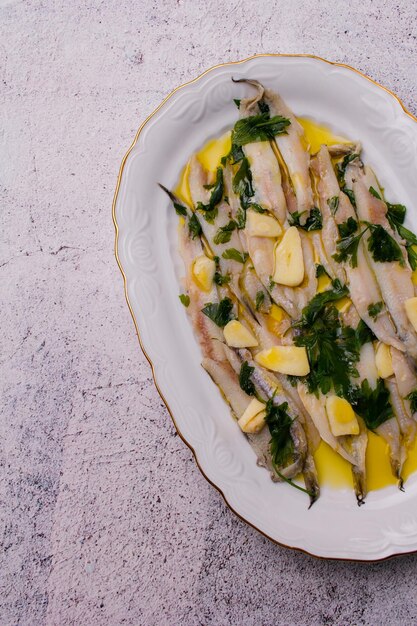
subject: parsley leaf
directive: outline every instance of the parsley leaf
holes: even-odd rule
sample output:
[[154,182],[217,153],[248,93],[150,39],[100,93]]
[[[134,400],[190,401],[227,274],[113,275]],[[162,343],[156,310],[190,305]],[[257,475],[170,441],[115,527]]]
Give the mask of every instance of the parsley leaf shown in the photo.
[[353,217],[349,217],[348,220],[338,225],[338,231],[341,238],[345,238],[356,232],[356,231],[358,227],[358,223]]
[[406,247],[407,252],[408,256],[408,260],[411,268],[413,271],[417,269],[417,252],[411,245]]
[[230,241],[233,231],[237,228],[237,224],[234,220],[230,220],[229,223],[224,226],[219,228],[213,239],[213,241],[216,245],[221,244],[227,243]]
[[265,292],[261,290],[256,293],[255,306],[256,311],[259,311],[260,308],[264,302],[265,298]]
[[218,303],[209,303],[205,305],[202,310],[202,313],[211,319],[214,323],[220,327],[224,327],[233,317],[232,313],[233,307],[233,301],[229,298],[225,298]]
[[221,159],[221,163],[224,167],[229,160],[232,165],[237,163],[241,161],[245,156],[242,147],[236,145],[232,142],[230,150],[228,154],[224,155]]
[[417,390],[414,390],[409,394],[405,397],[410,401],[410,405],[412,413],[413,413],[417,412]]
[[179,203],[175,201],[173,201],[173,205],[177,214],[178,215],[186,217],[187,215],[187,211],[185,207]]
[[233,190],[239,197],[242,208],[246,210],[248,207],[250,202],[250,198],[254,196],[254,189],[252,183],[252,174],[250,168],[248,159],[245,157],[241,160],[239,168],[233,178],[232,182]]
[[267,112],[258,115],[246,117],[237,121],[232,132],[232,143],[238,147],[254,142],[265,141],[272,140],[276,135],[287,134],[286,128],[290,124],[290,120],[278,115],[271,118]]
[[229,248],[222,253],[222,257],[227,260],[234,260],[243,264],[245,263],[249,256],[247,252],[242,252],[244,253],[239,252],[237,249],[233,248]]
[[261,99],[258,103],[258,106],[261,113],[265,113],[270,114],[270,110],[269,106],[265,101]]
[[373,430],[389,419],[394,415],[390,400],[389,390],[385,386],[383,379],[379,378],[375,389],[372,390],[367,379],[363,380],[360,388],[357,389],[352,402],[353,407],[355,411],[364,421],[368,429]]
[[346,187],[345,186],[342,190],[349,199],[352,205],[352,206],[356,208],[356,202],[353,190],[349,189]]
[[391,262],[398,261],[402,267],[404,264],[404,260],[400,246],[395,240],[381,225],[365,222],[371,231],[371,234],[368,240],[368,248],[376,262]]
[[322,216],[320,211],[318,207],[313,207],[310,212],[310,214],[306,221],[304,225],[300,225],[300,219],[304,212],[297,211],[292,213],[288,215],[288,221],[291,226],[297,226],[302,229],[306,231],[313,231],[322,229]]
[[316,264],[316,278],[318,278],[322,276],[328,276],[329,278],[329,275],[326,270],[324,266],[321,264]]
[[233,101],[238,109],[240,108],[241,99],[233,99]]
[[333,214],[334,216],[337,211],[339,206],[339,196],[333,196],[327,200],[327,203],[331,212],[332,216]]
[[255,395],[255,388],[254,384],[251,379],[252,374],[254,370],[254,367],[249,366],[248,362],[244,361],[241,366],[239,376],[239,384],[242,390],[246,393],[251,396]]
[[202,228],[198,219],[195,213],[193,213],[189,220],[188,224],[189,228],[189,233],[192,239],[194,239],[198,236],[200,236],[202,232]]
[[405,240],[409,263],[413,271],[417,268],[417,252],[411,247],[417,244],[417,238],[415,234],[404,226],[403,225],[406,213],[406,206],[399,204],[392,204],[387,202],[387,218],[392,228],[396,230],[401,238]]
[[368,305],[368,312],[371,318],[376,319],[380,312],[382,311],[384,304],[382,301]]
[[348,295],[349,291],[347,287],[342,284],[338,278],[332,281],[331,288],[314,296],[307,306],[303,308],[301,320],[293,325],[296,327],[307,327],[313,324],[323,310],[326,305]]
[[231,279],[231,277],[228,273],[227,275],[223,275],[218,271],[216,271],[213,279],[216,284],[220,286],[222,286],[229,283]]
[[360,156],[356,153],[352,153],[344,156],[343,160],[337,166],[336,171],[337,177],[342,188],[342,190],[345,185],[345,179],[344,181],[347,165],[354,160]]
[[182,304],[186,307],[188,307],[190,303],[190,298],[188,295],[184,294],[180,294],[179,297],[180,300]]
[[344,326],[339,318],[337,309],[332,305],[324,308],[312,323],[307,322],[302,326],[294,340],[295,345],[306,347],[311,370],[305,379],[309,392],[318,394],[319,389],[324,395],[333,388],[336,394],[349,398],[351,391],[351,377],[358,375],[355,365],[359,358],[358,344],[355,332],[352,328]]
[[346,169],[349,163],[350,163],[360,156],[356,153],[352,153],[345,156],[341,162],[337,165],[336,169],[336,173],[341,190],[347,195],[353,207],[356,207],[356,203],[353,191],[347,188],[345,179]]
[[216,173],[216,180],[213,187],[208,204],[204,204],[201,202],[197,202],[197,209],[206,212],[211,212],[215,209],[222,199],[224,190],[223,171],[222,167],[218,167]]
[[274,466],[280,468],[286,466],[292,458],[294,450],[294,444],[291,435],[291,426],[293,421],[288,412],[288,403],[285,402],[279,405],[274,405],[274,398],[270,398],[266,405],[266,415],[265,420],[268,426],[271,435],[270,446],[270,450]]
[[357,327],[355,331],[355,335],[357,344],[358,351],[364,344],[374,341],[376,337],[372,330],[368,327],[366,323],[361,319],[359,322]]
[[333,257],[337,262],[347,262],[349,261],[352,267],[357,267],[357,253],[360,240],[366,229],[356,234],[358,227],[358,222],[353,217],[349,217],[348,220],[337,225],[340,237],[336,247],[337,247],[338,253],[334,254]]
[[371,194],[371,195],[380,200],[381,200],[381,197],[377,190],[373,187],[369,187],[369,191]]

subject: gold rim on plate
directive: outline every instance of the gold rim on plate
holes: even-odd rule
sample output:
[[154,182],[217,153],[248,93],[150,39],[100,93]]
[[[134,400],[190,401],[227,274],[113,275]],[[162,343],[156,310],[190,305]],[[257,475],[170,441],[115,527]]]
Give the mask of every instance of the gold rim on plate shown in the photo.
[[356,73],[391,95],[401,106],[404,112],[412,119],[417,122],[417,118],[407,109],[401,99],[389,89],[385,87],[362,72],[344,63],[333,62],[316,55],[308,54],[294,54],[267,53],[253,55],[245,59],[218,64],[206,70],[195,78],[175,88],[144,121],[140,126],[131,145],[123,158],[119,171],[112,207],[112,214],[115,231],[115,257],[123,278],[125,298],[134,324],[139,343],[143,353],[150,365],[155,386],[169,413],[178,434],[182,440],[192,452],[197,466],[207,482],[219,492],[228,508],[241,520],[278,546],[301,552],[320,560],[330,560],[365,563],[372,563],[384,561],[395,557],[416,553],[417,550],[397,553],[378,559],[366,559],[362,560],[336,557],[324,557],[313,554],[301,548],[284,544],[271,537],[239,514],[230,504],[221,489],[208,478],[199,463],[196,452],[182,434],[178,426],[168,403],[160,389],[156,378],[153,364],[143,345],[134,312],[130,303],[127,290],[127,279],[118,254],[118,245],[119,229],[116,217],[116,205],[124,167],[128,157],[138,140],[141,132],[148,122],[177,91],[197,81],[211,71],[221,67],[241,64],[253,59],[265,57],[310,58],[318,60],[337,67],[343,67]]

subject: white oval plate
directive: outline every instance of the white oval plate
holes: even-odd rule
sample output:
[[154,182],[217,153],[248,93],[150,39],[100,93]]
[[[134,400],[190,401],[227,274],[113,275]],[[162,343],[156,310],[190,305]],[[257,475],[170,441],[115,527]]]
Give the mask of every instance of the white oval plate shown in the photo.
[[177,249],[177,218],[165,196],[156,185],[158,181],[172,189],[187,158],[210,138],[220,135],[236,122],[237,114],[233,99],[248,93],[248,86],[234,84],[230,78],[253,78],[280,92],[296,114],[306,116],[327,124],[337,133],[363,142],[365,160],[375,167],[388,198],[405,204],[417,227],[414,200],[417,196],[417,123],[394,95],[350,67],[332,64],[316,57],[265,55],[211,69],[195,80],[174,91],[143,124],[121,166],[113,209],[116,232],[116,255],[125,280],[126,297],[146,354],[151,363],[158,388],[184,441],[190,446],[204,475],[223,495],[229,506],[244,520],[277,543],[326,558],[376,560],[417,550],[417,475],[407,481],[405,494],[393,487],[370,493],[364,506],[359,509],[352,490],[323,488],[319,501],[308,511],[306,496],[285,484],[274,484],[265,470],[257,467],[254,453],[232,417],[217,389],[200,365],[201,356],[185,311],[178,298],[180,292],[179,279],[183,272]]

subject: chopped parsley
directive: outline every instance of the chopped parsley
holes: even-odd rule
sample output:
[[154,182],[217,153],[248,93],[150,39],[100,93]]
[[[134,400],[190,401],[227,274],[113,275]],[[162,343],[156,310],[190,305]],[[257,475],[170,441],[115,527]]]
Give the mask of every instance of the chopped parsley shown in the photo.
[[270,118],[269,111],[258,115],[246,117],[237,121],[232,132],[232,142],[235,146],[240,147],[249,143],[272,140],[276,135],[287,134],[286,128],[290,125],[290,120],[278,115]]
[[366,323],[361,319],[359,322],[357,327],[355,331],[355,336],[357,344],[357,348],[359,352],[361,347],[365,344],[376,340],[376,337],[372,330],[368,327]]
[[409,394],[405,397],[410,401],[410,406],[412,413],[413,413],[417,412],[417,390],[414,390]]
[[330,277],[324,266],[321,264],[316,264],[316,278],[318,278],[322,276],[326,276]]
[[270,398],[266,405],[266,415],[265,420],[270,432],[271,437],[270,444],[270,449],[273,465],[277,468],[282,468],[289,464],[292,458],[294,450],[294,444],[291,435],[291,426],[293,421],[288,412],[288,403],[285,402],[278,405],[274,404],[274,398]]
[[270,109],[268,104],[262,99],[258,102],[258,106],[261,113],[265,113],[270,114]]
[[222,286],[229,283],[231,279],[231,277],[229,274],[223,275],[217,270],[216,271],[213,280],[217,285]]
[[239,384],[242,390],[246,393],[251,396],[255,395],[255,388],[254,384],[251,379],[251,377],[254,371],[254,367],[249,366],[248,362],[244,361],[241,366],[239,376]]
[[358,226],[358,222],[353,217],[349,217],[345,222],[337,225],[340,238],[336,246],[338,251],[333,257],[338,262],[349,262],[352,267],[357,267],[357,253],[360,240],[365,231],[361,232],[357,234]]
[[394,416],[393,409],[390,402],[390,396],[389,391],[385,386],[383,379],[379,378],[375,389],[372,390],[367,379],[363,380],[360,387],[355,388],[352,400],[352,405],[355,411],[364,421],[368,429],[373,430],[389,419]]
[[349,189],[346,187],[345,186],[342,190],[344,194],[348,197],[352,205],[352,206],[356,208],[356,202],[353,190]]
[[381,200],[381,197],[377,190],[373,187],[369,187],[369,191],[371,194],[371,195],[380,200]]
[[[306,347],[311,370],[305,379],[309,392],[317,394],[320,390],[324,395],[334,388],[335,393],[349,399],[351,394],[351,378],[358,375],[355,365],[359,359],[360,339],[357,331],[344,325],[333,303],[348,294],[348,288],[335,278],[330,289],[315,295],[308,305],[303,309],[301,319],[293,325],[297,333],[294,339],[295,345]],[[358,326],[359,332],[363,332],[362,328]]]
[[190,303],[190,298],[188,295],[184,294],[180,294],[179,297],[180,300],[182,304],[186,307],[188,307]]
[[[324,307],[312,323],[308,322],[303,323],[294,341],[295,345],[306,347],[311,370],[305,379],[309,392],[317,394],[320,390],[324,395],[333,388],[336,394],[349,398],[351,393],[351,378],[358,375],[355,365],[359,358],[359,351],[355,331],[351,328],[343,325],[339,317],[337,309],[332,305]],[[310,317],[306,314],[302,316],[307,320]]]
[[375,320],[381,311],[382,311],[384,304],[382,301],[368,305],[368,312],[369,316]]
[[379,224],[373,224],[365,222],[371,233],[368,239],[368,248],[376,262],[399,262],[401,266],[404,266],[404,260],[401,248],[394,238]]
[[233,260],[243,264],[245,263],[249,256],[247,252],[245,252],[241,253],[241,252],[234,248],[229,248],[222,253],[222,257],[227,260]]
[[230,220],[229,223],[224,226],[219,228],[213,239],[213,242],[218,245],[219,244],[224,244],[229,242],[231,238],[233,231],[237,228],[237,224],[234,220]]
[[261,290],[257,292],[255,301],[255,305],[256,311],[259,311],[260,308],[264,302],[265,298],[265,292]]
[[224,327],[231,319],[235,319],[232,313],[233,309],[233,301],[229,298],[224,298],[218,303],[209,303],[205,305],[202,310],[202,313],[211,319],[216,325],[220,327]]
[[197,202],[197,209],[202,211],[205,213],[205,217],[208,222],[213,221],[217,215],[217,206],[222,199],[224,191],[223,171],[222,167],[218,167],[216,173],[216,180],[213,186],[209,201],[206,205],[201,202]]
[[202,228],[197,216],[194,212],[191,217],[189,219],[188,225],[189,229],[189,233],[192,239],[194,239],[202,234]]
[[339,183],[341,190],[347,195],[350,200],[352,205],[356,208],[356,203],[353,191],[347,188],[345,179],[346,169],[349,163],[350,163],[360,156],[356,153],[352,153],[345,156],[341,162],[337,165],[336,169],[336,173]]
[[349,216],[348,220],[338,225],[338,229],[340,238],[337,244],[338,253],[332,256],[338,262],[349,262],[352,267],[357,267],[357,253],[360,240],[367,230],[370,230],[370,234],[367,244],[373,258],[377,262],[389,262],[398,261],[400,265],[404,265],[404,261],[401,249],[399,245],[395,240],[381,225],[368,222],[363,223],[367,226],[361,231],[357,232],[358,228],[358,222],[353,218]]
[[345,179],[346,169],[349,163],[359,157],[359,154],[355,153],[351,153],[344,156],[343,160],[337,165],[336,172],[339,183],[342,189],[345,187]]
[[392,204],[387,202],[387,218],[392,228],[396,230],[401,238],[405,240],[409,263],[413,271],[417,268],[417,252],[411,247],[417,244],[417,238],[415,234],[404,226],[403,225],[406,213],[406,206],[399,204]]
[[323,292],[316,294],[309,303],[302,311],[302,316],[300,321],[294,324],[295,327],[307,327],[313,324],[321,313],[327,304],[341,299],[349,294],[348,288],[341,283],[339,279],[332,280],[331,288]]
[[185,207],[179,203],[175,201],[173,201],[173,205],[177,214],[177,215],[185,217],[187,216],[187,211]]
[[297,211],[292,213],[288,215],[288,220],[290,225],[299,227],[306,231],[313,231],[322,229],[322,216],[320,211],[318,207],[313,207],[310,212],[310,214],[303,226],[300,223],[301,218],[305,211],[301,212]]
[[246,210],[250,203],[250,198],[254,196],[254,190],[252,182],[252,174],[249,165],[249,160],[244,156],[240,162],[239,168],[233,178],[232,183],[234,193],[239,196],[241,205],[244,210]]
[[338,209],[339,205],[339,196],[333,196],[327,200],[327,203],[329,207],[330,211],[332,215],[335,215]]

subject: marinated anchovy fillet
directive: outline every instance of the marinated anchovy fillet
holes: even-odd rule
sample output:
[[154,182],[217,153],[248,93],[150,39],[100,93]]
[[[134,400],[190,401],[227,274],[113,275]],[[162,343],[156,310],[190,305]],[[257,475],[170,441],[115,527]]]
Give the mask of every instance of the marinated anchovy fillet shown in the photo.
[[412,282],[411,269],[407,260],[405,251],[395,240],[393,232],[386,216],[386,207],[382,201],[374,197],[367,186],[364,173],[358,164],[348,166],[359,220],[363,223],[362,234],[366,257],[376,277],[385,304],[395,324],[398,337],[413,358],[417,358],[417,333],[407,316],[404,304],[406,300],[411,299],[414,295],[414,287]]
[[282,97],[253,80],[238,80],[248,86],[248,96],[236,101],[238,109],[226,154],[219,155],[216,163],[204,159],[204,150],[191,156],[181,197],[165,189],[179,218],[179,247],[185,270],[180,297],[201,348],[203,366],[227,402],[240,430],[254,449],[258,464],[268,470],[274,482],[281,482],[308,495],[311,506],[321,494],[317,469],[319,447],[349,463],[357,504],[363,504],[373,479],[367,475],[366,455],[378,435],[386,442],[392,474],[402,489],[417,431],[417,274],[417,236],[404,226],[406,207],[388,202],[373,170],[361,161],[361,143],[341,140],[329,145],[307,140],[310,121],[301,120],[303,127]]
[[353,207],[347,195],[340,190],[327,147],[323,145],[313,162],[313,170],[318,178],[318,187],[320,195],[320,205],[323,217],[323,239],[333,274],[348,285],[351,299],[360,316],[380,340],[399,349],[404,349],[397,337],[394,326],[385,307],[378,316],[370,316],[369,307],[374,303],[382,301],[382,295],[374,274],[368,263],[362,240],[358,242],[357,251],[357,263],[353,263],[348,259],[336,261],[339,256],[337,243],[341,236],[339,230],[343,231],[343,226],[349,223],[349,220],[357,221],[357,217]]

